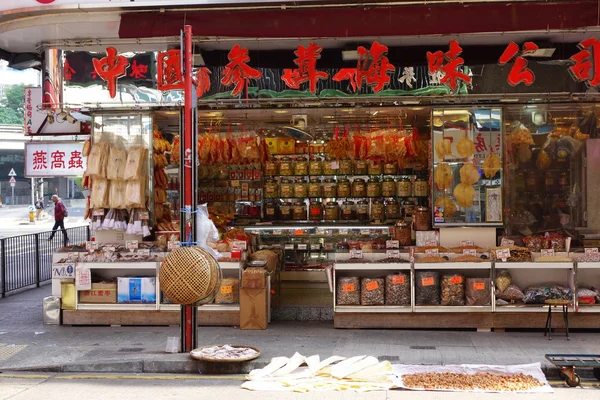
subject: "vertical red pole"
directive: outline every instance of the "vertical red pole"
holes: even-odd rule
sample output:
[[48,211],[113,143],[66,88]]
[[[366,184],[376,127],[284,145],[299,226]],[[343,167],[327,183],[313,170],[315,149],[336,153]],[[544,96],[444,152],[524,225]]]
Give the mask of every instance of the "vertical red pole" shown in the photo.
[[[192,158],[191,152],[194,147],[193,141],[192,110],[192,60],[193,56],[192,51],[192,26],[186,25],[184,29],[184,78],[185,82],[184,91],[184,147],[185,151],[181,158],[184,159],[184,206],[188,220],[192,215],[193,194],[194,192],[192,174]],[[193,348],[193,331],[192,320],[194,319],[192,315],[196,308],[186,304],[185,309],[185,325],[184,329],[185,335],[185,352],[190,352]],[[193,237],[191,230],[191,224],[186,223],[186,238],[182,238],[182,241],[189,241],[189,237]]]

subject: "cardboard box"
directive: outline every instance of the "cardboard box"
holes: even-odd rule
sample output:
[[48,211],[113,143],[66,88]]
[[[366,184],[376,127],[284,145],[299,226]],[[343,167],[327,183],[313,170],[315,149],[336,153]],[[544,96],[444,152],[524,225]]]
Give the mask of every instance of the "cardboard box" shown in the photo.
[[268,288],[256,289],[240,288],[240,329],[247,330],[262,330],[267,329],[268,323]]
[[79,303],[117,303],[117,283],[92,283],[91,290],[79,291]]
[[242,287],[246,288],[259,289],[267,287],[267,272],[264,268],[250,267],[242,270]]
[[295,148],[296,142],[294,139],[284,138],[279,138],[278,143],[278,150],[279,154],[291,154],[295,153]]
[[156,303],[156,278],[127,278],[119,277],[117,281],[117,286],[118,290],[117,301],[119,303]]
[[265,141],[269,150],[271,154],[278,154],[279,148],[278,142],[278,138],[265,138]]

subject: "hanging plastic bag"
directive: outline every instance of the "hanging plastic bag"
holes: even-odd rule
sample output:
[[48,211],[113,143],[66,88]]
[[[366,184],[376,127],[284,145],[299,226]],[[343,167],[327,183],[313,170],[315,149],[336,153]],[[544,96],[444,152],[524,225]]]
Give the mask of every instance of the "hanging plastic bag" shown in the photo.
[[109,150],[113,135],[109,133],[103,133],[99,141],[93,144],[88,157],[86,173],[88,176],[104,178],[106,177],[106,167],[109,155]]
[[127,162],[124,173],[124,180],[140,179],[144,178],[145,180],[144,174],[145,168],[147,161],[148,151],[145,147],[137,146],[130,149],[127,158]]
[[125,190],[126,202],[126,208],[140,208],[145,207],[145,179],[139,179],[137,180],[131,180],[127,181],[126,192]]
[[90,202],[91,208],[104,208],[108,206],[107,201],[109,190],[109,181],[106,179],[97,177],[93,179],[91,199]]
[[220,258],[223,256],[219,252],[207,245],[207,242],[217,242],[219,239],[219,232],[211,219],[210,218],[207,203],[197,206],[196,219],[196,229],[198,246],[210,253],[216,258]]
[[109,195],[108,199],[109,207],[113,209],[126,209],[126,189],[127,183],[124,181],[110,181],[109,190]]
[[117,138],[110,148],[109,152],[108,161],[106,169],[106,173],[107,179],[114,180],[123,180],[124,178],[125,167],[127,162],[127,152],[124,145],[122,138]]

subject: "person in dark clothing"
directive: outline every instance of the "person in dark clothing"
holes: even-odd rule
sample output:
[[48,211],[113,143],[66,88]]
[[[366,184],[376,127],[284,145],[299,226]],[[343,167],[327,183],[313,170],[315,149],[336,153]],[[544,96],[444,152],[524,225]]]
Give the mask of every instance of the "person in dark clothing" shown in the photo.
[[64,238],[64,245],[66,246],[69,240],[64,224],[64,219],[67,215],[67,210],[63,203],[57,195],[53,195],[52,200],[54,203],[54,213],[55,223],[48,241],[52,241],[53,238],[58,228],[61,228]]

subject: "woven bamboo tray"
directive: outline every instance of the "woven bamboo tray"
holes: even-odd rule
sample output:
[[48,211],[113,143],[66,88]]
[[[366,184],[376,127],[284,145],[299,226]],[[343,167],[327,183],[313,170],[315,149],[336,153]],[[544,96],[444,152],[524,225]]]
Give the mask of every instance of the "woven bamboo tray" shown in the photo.
[[250,346],[234,345],[230,345],[231,347],[236,348],[248,348],[256,351],[257,353],[256,355],[242,358],[230,359],[220,359],[208,357],[198,356],[193,354],[195,350],[201,350],[207,348],[219,346],[224,346],[219,344],[220,345],[215,345],[205,346],[195,349],[190,352],[190,356],[195,359],[201,361],[213,362],[218,363],[238,363],[253,360],[259,357],[261,353],[257,348]]

